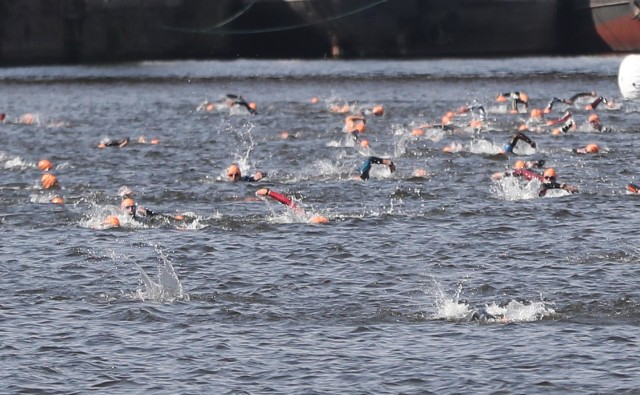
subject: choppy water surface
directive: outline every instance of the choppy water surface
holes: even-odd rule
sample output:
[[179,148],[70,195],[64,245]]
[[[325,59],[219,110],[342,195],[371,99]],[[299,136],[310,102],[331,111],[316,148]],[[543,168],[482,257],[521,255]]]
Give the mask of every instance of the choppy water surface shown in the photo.
[[[627,192],[626,185],[638,180],[640,104],[621,99],[616,81],[620,57],[582,57],[479,60],[389,61],[290,61],[158,62],[97,66],[13,68],[0,70],[0,111],[8,115],[0,129],[2,297],[2,393],[82,393],[96,390],[112,393],[591,393],[634,392],[640,388],[637,350],[640,313],[638,236],[640,197]],[[584,110],[589,100],[569,106],[577,125],[574,131],[556,136],[543,123],[529,125],[536,150],[520,143],[510,157],[496,153],[530,114],[509,114],[507,104],[495,101],[497,92],[526,91],[534,108],[544,108],[551,97],[593,90],[609,100],[594,111]],[[510,178],[492,182],[491,174],[508,170],[517,159],[543,160],[558,171],[560,180],[580,188],[579,194],[554,193],[538,198],[539,183]],[[346,104],[367,114],[366,149],[342,132],[345,116],[331,111],[332,106]],[[118,189],[125,185],[134,190],[137,203],[170,216],[138,223],[119,211]],[[480,130],[468,126],[478,112],[454,117],[454,130],[426,127],[422,136],[412,130],[423,124],[439,124],[444,113],[475,102],[484,106],[487,116]],[[204,99],[221,104],[228,92],[258,103],[258,115],[219,104],[213,111],[196,111]],[[369,154],[393,159],[397,172],[375,164],[369,181],[357,181],[352,178]],[[263,186],[293,197],[306,214],[295,213],[273,200],[256,199],[255,192]],[[269,175],[257,183],[227,183],[226,167],[236,161],[247,175],[261,169]],[[37,162],[45,157],[53,162],[60,189],[42,190]],[[96,148],[101,139],[127,137],[133,142],[124,148]],[[478,307],[504,318],[479,322],[466,319]],[[596,142],[602,150],[595,155],[577,155],[571,149]],[[589,114],[598,113],[607,131],[597,132],[586,123]],[[104,227],[107,215],[118,215],[121,228]],[[567,105],[558,104],[545,120],[560,118]],[[328,217],[328,224],[309,224],[311,214]],[[383,104],[386,114],[375,118],[369,111]],[[139,137],[159,139],[159,144],[138,144]],[[48,203],[55,194],[64,197],[64,205]],[[442,152],[453,142],[458,152]],[[33,123],[19,122],[29,112]]]

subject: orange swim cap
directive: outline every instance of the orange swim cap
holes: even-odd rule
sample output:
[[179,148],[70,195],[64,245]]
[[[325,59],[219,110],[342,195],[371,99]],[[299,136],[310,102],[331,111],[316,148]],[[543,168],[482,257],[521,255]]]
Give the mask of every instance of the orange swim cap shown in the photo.
[[181,221],[185,219],[184,215],[181,215],[179,214],[174,217],[177,220]]
[[496,97],[496,101],[499,102],[505,102],[507,100],[505,96],[501,95],[499,95]]
[[156,138],[153,138],[150,142],[150,144],[155,145],[159,144],[160,142],[160,140]]
[[528,103],[529,99],[527,94],[523,92],[521,92],[519,96],[519,99],[526,103]]
[[554,168],[549,168],[545,170],[543,174],[544,177],[556,177],[556,172]]
[[600,122],[600,119],[598,115],[596,114],[592,114],[588,117],[588,121],[589,123]]
[[366,124],[364,123],[357,123],[355,126],[355,130],[359,132],[360,133],[364,133],[366,129]]
[[41,181],[42,186],[44,189],[48,189],[59,186],[58,185],[58,180],[56,176],[50,173],[47,173],[42,176]]
[[104,223],[107,227],[113,227],[115,228],[120,227],[120,222],[117,216],[113,215],[110,215],[105,218]]
[[542,110],[538,109],[532,109],[531,112],[531,118],[536,119],[538,119],[542,117],[543,115]]
[[248,107],[252,109],[252,110],[256,110],[257,108],[257,106],[255,102],[250,102],[249,104],[248,102]]
[[63,198],[59,196],[54,196],[50,201],[51,203],[58,204],[62,204],[64,203]]
[[483,126],[483,122],[480,120],[471,120],[469,124],[469,126],[475,129],[481,128]]
[[528,129],[527,125],[523,124],[524,125],[520,125],[518,129],[520,131],[528,130]]
[[51,162],[49,160],[45,159],[39,161],[37,166],[40,170],[44,171],[48,171],[53,167]]
[[521,160],[517,160],[514,165],[514,169],[524,169],[526,166],[525,162]]
[[125,210],[129,207],[135,206],[136,204],[134,200],[130,198],[127,198],[123,200],[120,205],[121,210]]
[[316,97],[312,97],[314,98],[310,98],[312,99],[310,100],[312,104],[317,104],[319,101],[320,100]]
[[423,129],[416,128],[412,130],[412,136],[421,136],[425,133]]
[[446,115],[444,115],[441,119],[441,124],[443,125],[447,125],[451,124],[451,118]]
[[315,216],[311,217],[310,222],[316,224],[324,224],[329,222],[329,221],[326,217],[318,215],[319,216]]
[[384,113],[384,107],[381,105],[377,105],[373,107],[372,112],[374,116],[382,116]]
[[364,139],[362,141],[361,139],[360,146],[363,148],[368,148],[370,147],[369,144],[368,140]]
[[214,110],[216,106],[212,103],[208,103],[205,108],[206,111],[210,111],[209,112]]
[[599,151],[599,147],[597,144],[591,143],[593,144],[588,144],[585,148],[586,152],[589,153],[598,153]]

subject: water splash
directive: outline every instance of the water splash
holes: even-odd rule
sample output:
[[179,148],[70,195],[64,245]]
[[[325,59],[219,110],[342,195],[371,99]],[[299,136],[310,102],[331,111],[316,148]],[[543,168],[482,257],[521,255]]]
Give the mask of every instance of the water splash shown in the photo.
[[494,317],[486,321],[493,322],[507,323],[539,321],[556,313],[552,303],[541,301],[520,301],[512,300],[505,304],[499,304],[494,301],[486,302],[483,304],[471,306],[468,302],[460,299],[463,289],[464,281],[457,284],[456,289],[453,296],[448,295],[443,289],[436,279],[432,279],[433,287],[428,290],[432,295],[436,311],[430,318],[437,320],[456,321],[469,321],[472,314],[478,310],[482,310]]
[[154,248],[158,259],[157,266],[157,282],[153,281],[149,275],[145,271],[135,260],[133,263],[140,273],[142,285],[144,286],[144,290],[138,290],[136,293],[139,298],[143,300],[152,300],[162,302],[173,302],[177,300],[189,300],[189,296],[184,293],[182,285],[169,258],[164,252],[158,244],[146,243]]

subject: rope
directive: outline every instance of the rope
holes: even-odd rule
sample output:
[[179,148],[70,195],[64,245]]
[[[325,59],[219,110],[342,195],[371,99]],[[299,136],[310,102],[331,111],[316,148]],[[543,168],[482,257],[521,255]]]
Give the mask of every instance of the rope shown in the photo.
[[376,0],[369,4],[343,13],[336,16],[330,17],[319,21],[307,22],[304,23],[266,28],[237,30],[231,29],[219,29],[223,26],[236,19],[247,11],[252,6],[258,1],[254,0],[242,10],[238,12],[233,16],[220,23],[212,27],[201,29],[192,29],[176,28],[168,26],[162,26],[163,29],[172,30],[187,33],[214,34],[241,35],[276,32],[298,29],[337,20],[354,15],[372,8],[376,7],[381,4],[385,3],[390,0]]

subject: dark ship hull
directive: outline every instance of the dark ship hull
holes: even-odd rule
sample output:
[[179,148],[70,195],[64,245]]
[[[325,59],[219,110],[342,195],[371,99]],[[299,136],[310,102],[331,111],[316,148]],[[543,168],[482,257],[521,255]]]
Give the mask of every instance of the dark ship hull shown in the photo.
[[323,36],[326,52],[345,57],[401,57],[514,55],[554,53],[558,50],[556,36],[557,0],[337,0],[288,0],[289,5],[311,26],[315,27]]

